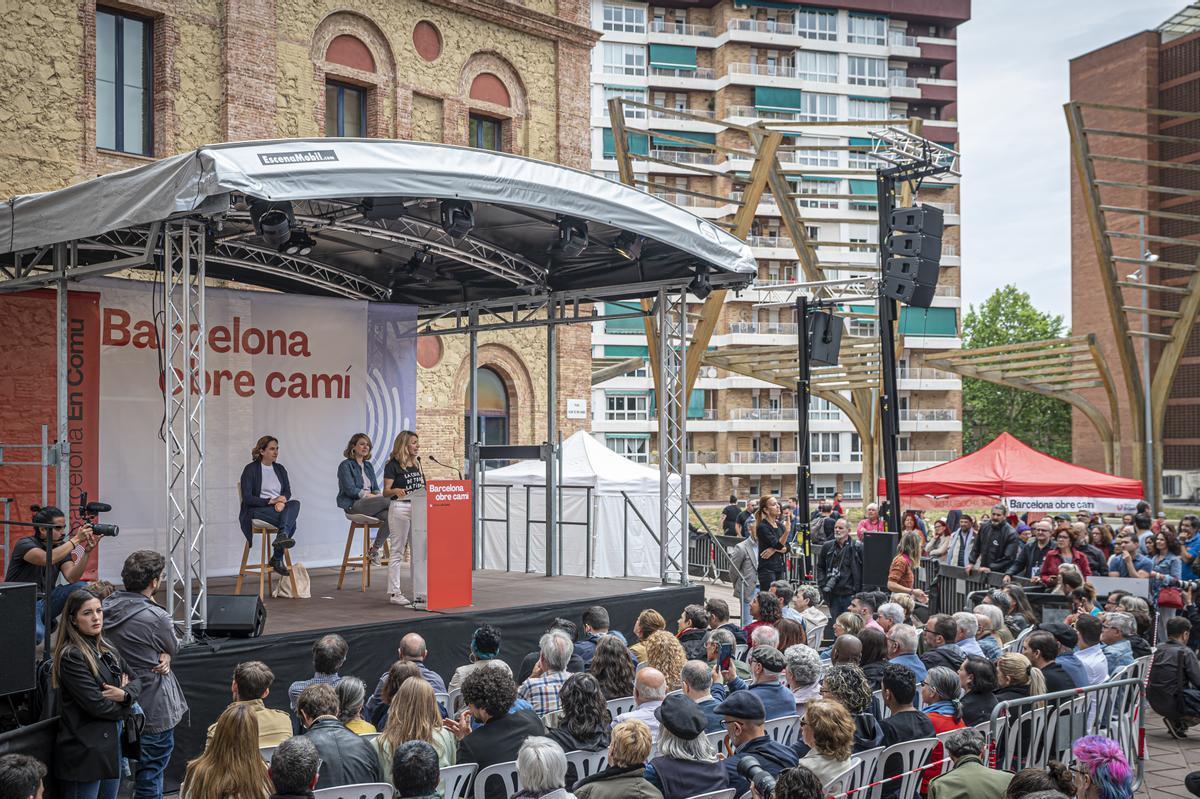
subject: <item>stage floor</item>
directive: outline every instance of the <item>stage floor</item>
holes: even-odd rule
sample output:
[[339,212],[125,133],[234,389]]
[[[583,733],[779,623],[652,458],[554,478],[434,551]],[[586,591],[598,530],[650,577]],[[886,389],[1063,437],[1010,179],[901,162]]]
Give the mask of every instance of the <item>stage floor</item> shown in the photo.
[[[265,597],[267,616],[264,634],[270,635],[388,621],[407,621],[449,614],[473,613],[534,604],[545,606],[657,589],[660,585],[657,581],[626,579],[605,579],[567,576],[548,578],[542,575],[483,570],[473,572],[473,604],[468,607],[436,611],[415,610],[390,604],[387,593],[387,568],[374,567],[371,573],[371,584],[364,593],[361,589],[360,571],[348,571],[341,590],[337,589],[339,567],[310,569],[311,598],[306,600]],[[215,595],[234,594],[235,577],[209,579],[209,593]],[[248,579],[243,584],[242,595],[253,595],[258,586],[257,579]],[[411,599],[411,582],[406,574],[403,584],[407,595]]]

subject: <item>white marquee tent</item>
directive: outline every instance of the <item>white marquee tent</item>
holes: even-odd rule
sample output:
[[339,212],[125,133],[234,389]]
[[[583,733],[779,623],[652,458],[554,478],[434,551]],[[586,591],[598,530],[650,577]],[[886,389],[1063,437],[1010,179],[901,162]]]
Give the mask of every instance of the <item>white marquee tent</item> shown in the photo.
[[[659,470],[630,461],[614,452],[582,430],[563,441],[561,470],[562,574],[601,577],[659,577]],[[544,572],[545,464],[532,459],[489,471],[484,475],[481,526],[484,545],[484,569]],[[670,555],[679,559],[678,546]],[[593,569],[587,570],[590,555]]]

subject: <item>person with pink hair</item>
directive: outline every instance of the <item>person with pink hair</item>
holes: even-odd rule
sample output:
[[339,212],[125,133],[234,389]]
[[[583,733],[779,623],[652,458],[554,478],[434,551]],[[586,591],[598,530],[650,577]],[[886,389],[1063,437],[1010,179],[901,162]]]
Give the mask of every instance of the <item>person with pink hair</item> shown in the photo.
[[1080,799],[1132,799],[1133,772],[1119,744],[1110,738],[1099,736],[1086,736],[1077,740],[1072,747],[1074,758],[1073,770],[1076,774],[1076,796]]

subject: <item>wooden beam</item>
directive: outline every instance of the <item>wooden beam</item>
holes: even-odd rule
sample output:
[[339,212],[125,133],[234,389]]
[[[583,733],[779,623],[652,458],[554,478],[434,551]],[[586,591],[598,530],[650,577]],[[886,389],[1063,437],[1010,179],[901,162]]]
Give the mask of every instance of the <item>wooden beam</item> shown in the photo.
[[1107,136],[1138,139],[1148,141],[1182,144],[1194,146],[1198,143],[1194,138],[1161,134],[1153,134],[1137,132],[1095,128],[1084,128],[1083,133],[1090,135]]
[[624,359],[618,363],[598,369],[593,371],[591,377],[591,385],[595,386],[608,380],[622,376],[641,367],[645,364],[645,359],[638,357]]
[[[1178,367],[1183,357],[1200,309],[1200,272],[1193,272],[1187,287],[1188,293],[1179,307],[1180,319],[1172,327],[1171,338],[1162,349],[1155,367],[1150,387],[1151,421],[1155,444],[1154,475],[1155,489],[1160,488],[1162,478],[1163,450],[1162,443],[1166,408]],[[1159,507],[1159,492],[1146,495],[1153,507]],[[1196,264],[1200,268],[1200,256]]]
[[1113,261],[1117,263],[1129,263],[1141,265],[1150,265],[1162,268],[1169,268],[1174,270],[1187,271],[1197,271],[1197,267],[1193,264],[1155,260],[1140,257],[1122,256],[1114,256]]
[[1194,190],[1124,181],[1105,180],[1097,179],[1094,184],[1098,187],[1144,190],[1152,193],[1191,197],[1200,197],[1200,190]]
[[1157,167],[1161,169],[1175,169],[1187,171],[1200,171],[1200,164],[1186,163],[1148,159],[1144,159],[1094,153],[1089,155],[1089,160],[1144,166]]
[[[1065,356],[1087,351],[1086,346],[1072,345],[1053,350],[1049,350],[1041,354],[1028,351],[1021,351],[976,357],[964,357],[948,359],[967,364],[976,365],[1011,362],[1026,362],[1034,365],[1039,362],[1050,363],[1061,359]],[[974,356],[974,351],[963,351],[969,352]]]
[[1175,117],[1181,119],[1200,119],[1200,113],[1156,108],[1145,108],[1112,104],[1076,101],[1069,104],[1081,108],[1088,108],[1113,111],[1124,111],[1142,115],[1164,116]]
[[1174,319],[1179,319],[1181,316],[1180,312],[1155,308],[1150,308],[1135,306],[1123,306],[1121,309],[1128,313],[1147,314],[1145,315]]
[[1183,287],[1169,286],[1131,281],[1118,281],[1117,285],[1125,288],[1146,289],[1152,291],[1180,295],[1184,295],[1188,293],[1186,288]]
[[[1200,240],[1187,239],[1174,237],[1154,235],[1112,230],[1104,230],[1105,235],[1110,237],[1152,242],[1178,246],[1186,246],[1200,248]],[[1160,267],[1164,265],[1160,262],[1153,262]]]
[[937,353],[938,357],[956,355],[967,352],[979,355],[985,355],[997,353],[1003,353],[1026,349],[1041,351],[1049,347],[1085,343],[1085,336],[1078,335],[1057,338],[1007,344],[969,350],[953,350]]
[[1101,380],[1109,405],[1109,418],[1113,440],[1107,444],[1112,453],[1105,459],[1112,464],[1112,474],[1117,475],[1123,474],[1121,467],[1121,423],[1118,400],[1115,383],[1107,362],[1100,350],[1095,332],[1086,334],[1088,345],[1093,361]]
[[1158,333],[1138,330],[1132,330],[1128,335],[1141,338],[1148,338],[1152,340],[1163,341],[1171,341],[1173,337],[1169,334]]
[[1158,218],[1190,222],[1200,222],[1200,216],[1193,214],[1185,214],[1155,210],[1116,206],[1102,205],[1101,210],[1106,212]]

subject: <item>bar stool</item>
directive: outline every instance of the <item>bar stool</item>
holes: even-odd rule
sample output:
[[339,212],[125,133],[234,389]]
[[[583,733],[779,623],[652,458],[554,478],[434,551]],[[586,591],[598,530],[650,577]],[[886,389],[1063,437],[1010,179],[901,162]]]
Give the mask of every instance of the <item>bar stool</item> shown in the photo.
[[[272,539],[279,531],[275,526],[263,520],[252,519],[252,536],[260,538],[260,557],[258,563],[248,563],[252,545],[252,541],[247,541],[245,545],[238,577],[236,581],[235,593],[240,595],[244,578],[249,574],[257,574],[259,583],[259,597],[264,598],[272,591],[274,571],[269,563],[273,548]],[[288,578],[291,584],[291,598],[298,598],[298,592],[294,574],[290,574],[292,565],[289,549],[283,549],[284,564],[289,568]]]
[[[362,569],[360,591],[365,592],[370,585],[372,564],[369,555],[370,548],[373,535],[372,531],[380,526],[380,520],[373,516],[345,512],[349,525],[343,559],[340,570],[337,588],[342,589],[344,578],[348,567],[358,567]],[[385,540],[383,547],[381,566],[387,566],[390,562],[390,544]],[[356,533],[361,529],[361,554],[351,556],[351,551],[356,539]]]

